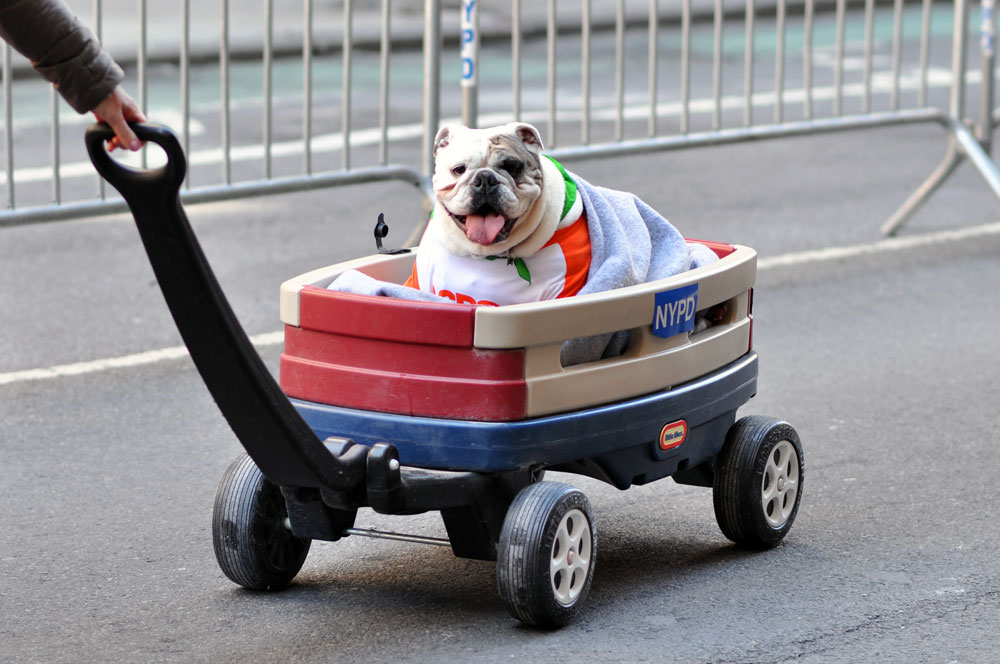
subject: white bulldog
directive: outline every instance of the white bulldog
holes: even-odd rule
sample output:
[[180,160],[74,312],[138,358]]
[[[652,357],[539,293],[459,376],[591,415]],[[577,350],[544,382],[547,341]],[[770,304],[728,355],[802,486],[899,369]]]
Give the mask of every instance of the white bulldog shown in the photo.
[[465,303],[510,304],[573,295],[585,282],[590,260],[589,238],[582,205],[570,176],[553,160],[542,155],[542,141],[536,128],[526,123],[511,123],[497,127],[476,129],[453,125],[440,129],[434,144],[435,172],[432,179],[437,201],[427,230],[422,238],[414,273],[406,284]]
[[442,243],[456,255],[493,255],[530,256],[545,244],[558,227],[565,199],[565,187],[562,174],[554,163],[541,155],[542,142],[536,127],[523,123],[511,123],[493,128],[473,129],[461,126],[446,126],[439,131],[434,142],[435,170],[432,181],[437,200],[431,224]]

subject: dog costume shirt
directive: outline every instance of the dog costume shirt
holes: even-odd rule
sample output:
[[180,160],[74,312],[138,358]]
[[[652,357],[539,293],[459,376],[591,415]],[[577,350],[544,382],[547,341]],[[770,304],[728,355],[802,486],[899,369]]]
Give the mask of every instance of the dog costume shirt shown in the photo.
[[412,274],[403,285],[439,295],[460,303],[496,306],[540,301],[575,295],[582,289],[587,280],[591,262],[590,239],[586,216],[575,183],[558,162],[552,160],[562,173],[565,186],[565,200],[559,224],[551,239],[536,253],[526,258],[511,258],[504,256],[458,256],[443,248],[429,227],[421,241]]

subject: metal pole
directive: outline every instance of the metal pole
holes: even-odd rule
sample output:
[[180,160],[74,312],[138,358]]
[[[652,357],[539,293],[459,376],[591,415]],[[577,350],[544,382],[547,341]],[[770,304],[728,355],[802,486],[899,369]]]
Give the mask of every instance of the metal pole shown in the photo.
[[842,115],[844,53],[846,0],[837,0],[836,9],[835,61],[834,66],[834,115]]
[[[98,42],[103,44],[103,5],[102,0],[94,0],[93,7],[93,29]],[[97,193],[100,200],[106,199],[105,181],[103,177],[97,174]]]
[[[137,63],[138,71],[138,105],[142,113],[148,116],[148,85],[147,66],[148,44],[147,36],[148,12],[146,0],[139,0],[139,20],[138,59]],[[148,167],[148,153],[144,149],[141,154],[141,164],[144,169]]]
[[[182,144],[185,154],[190,154],[190,124],[191,112],[190,93],[191,89],[190,72],[190,0],[182,0],[182,24],[180,62],[180,86],[182,117]],[[185,188],[190,189],[192,179],[189,171],[184,184]]]
[[469,127],[476,127],[478,123],[478,84],[479,74],[478,70],[479,42],[479,0],[462,0],[460,28],[461,38],[461,48],[460,52],[461,62],[462,123]]
[[440,120],[440,76],[441,32],[440,28],[441,0],[425,0],[423,58],[424,68],[423,117],[423,137],[424,143],[423,156],[424,172],[428,175],[432,174],[434,169],[433,145]]
[[60,160],[59,112],[59,96],[54,87],[50,91],[51,119],[51,144],[52,178],[52,202],[58,205],[61,201]]
[[865,13],[863,88],[862,113],[868,113],[871,108],[872,76],[873,62],[874,4],[874,0],[866,0]]
[[351,137],[352,85],[352,71],[353,33],[352,29],[353,9],[352,0],[344,0],[343,7],[343,46],[342,63],[343,67],[342,80],[342,108],[343,170],[350,170],[350,156],[351,151],[350,142]]
[[903,23],[903,0],[895,0],[894,7],[892,55],[892,69],[893,81],[890,102],[890,106],[892,110],[898,110],[899,106],[900,92],[901,58]]
[[592,68],[591,57],[591,0],[583,0],[582,7],[582,24],[581,31],[582,50],[581,57],[582,61],[581,86],[582,108],[581,131],[581,141],[583,145],[589,145],[590,141],[591,106],[591,72]]
[[995,92],[994,68],[995,64],[996,24],[995,8],[996,0],[982,0],[981,10],[980,41],[980,72],[981,76],[980,107],[980,118],[977,137],[986,154],[990,154],[992,145],[993,123],[993,112]]
[[925,107],[927,103],[930,37],[931,9],[932,0],[923,0],[922,10],[919,64],[920,78],[918,96],[918,106]]
[[556,124],[556,40],[557,33],[556,26],[556,0],[548,0],[547,7],[547,70],[548,102],[548,137],[549,149],[557,145]]
[[615,88],[616,102],[615,140],[620,141],[624,140],[624,107],[625,85],[625,58],[624,54],[625,46],[625,0],[618,0],[616,8],[615,52],[616,70]]
[[950,139],[948,151],[944,159],[934,172],[910,196],[903,204],[881,227],[882,236],[893,236],[950,176],[962,161],[962,156],[957,149],[954,139]]
[[390,60],[391,42],[389,0],[382,0],[381,13],[380,58],[380,81],[379,108],[380,120],[379,143],[379,163],[385,166],[388,162],[388,118],[390,79]]
[[776,31],[775,76],[775,96],[774,123],[782,123],[783,113],[785,50],[786,0],[778,0],[776,23]]
[[950,98],[949,113],[952,119],[959,123],[963,121],[965,98],[965,77],[967,60],[966,51],[966,36],[968,32],[968,21],[967,0],[955,0],[954,11],[954,19],[952,63],[952,85]]
[[221,5],[220,58],[220,79],[222,146],[223,181],[227,184],[231,184],[231,165],[230,94],[229,57],[229,0],[222,0]]
[[512,90],[513,106],[512,110],[514,119],[519,121],[521,118],[521,53],[522,49],[521,38],[521,0],[512,0]]
[[682,0],[681,69],[681,87],[680,94],[681,98],[680,133],[687,134],[689,130],[690,100],[691,41],[690,37],[691,25],[691,0]]
[[[245,199],[252,197],[310,191],[324,188],[393,181],[410,184],[421,193],[428,212],[433,204],[433,195],[426,177],[412,168],[400,166],[373,167],[348,170],[329,171],[312,176],[298,175],[267,180],[237,182],[231,185],[215,184],[193,190],[181,192],[181,201],[186,205]],[[64,203],[58,206],[50,205],[0,212],[0,228],[127,212],[128,208],[124,200],[119,198],[105,201],[91,200]],[[422,229],[418,229],[412,240],[402,244],[407,247],[417,241]]]
[[723,0],[715,0],[714,6],[713,53],[713,99],[712,130],[718,130],[721,126],[722,69],[723,10]]
[[815,15],[814,0],[806,0],[804,23],[803,68],[804,106],[804,117],[807,121],[813,118],[813,38]]
[[974,167],[998,199],[1000,199],[1000,170],[990,156],[985,153],[979,142],[969,129],[962,122],[954,122],[952,128],[955,137],[964,155]]
[[746,127],[753,125],[753,106],[754,66],[755,10],[754,0],[747,0],[745,10],[745,38],[744,61],[744,96],[743,123]]
[[303,45],[303,167],[306,174],[312,174],[312,110],[313,68],[312,64],[313,56],[313,4],[312,0],[305,0],[304,8]]
[[657,134],[657,112],[658,90],[658,0],[650,0],[649,13],[649,31],[648,70],[649,105],[649,115],[647,125],[647,136],[653,139]]
[[274,0],[265,0],[264,17],[265,24],[264,28],[265,38],[263,54],[264,82],[263,92],[264,98],[263,138],[264,150],[264,169],[265,179],[272,179],[272,115],[273,83],[273,36]]
[[371,529],[348,528],[343,531],[343,536],[359,536],[371,538],[382,539],[404,542],[437,546],[451,546],[450,539],[411,535],[386,531],[379,531]]

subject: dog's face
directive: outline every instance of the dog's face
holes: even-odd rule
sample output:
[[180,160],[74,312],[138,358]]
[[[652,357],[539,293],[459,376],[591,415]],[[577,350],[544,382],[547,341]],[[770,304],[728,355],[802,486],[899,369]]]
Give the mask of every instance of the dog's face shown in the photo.
[[471,129],[460,126],[448,126],[441,129],[434,142],[435,169],[433,184],[438,202],[450,218],[442,222],[453,224],[462,235],[455,234],[470,253],[485,255],[503,250],[504,243],[541,194],[543,179],[540,159],[542,146],[538,131],[530,125],[519,123],[485,129]]

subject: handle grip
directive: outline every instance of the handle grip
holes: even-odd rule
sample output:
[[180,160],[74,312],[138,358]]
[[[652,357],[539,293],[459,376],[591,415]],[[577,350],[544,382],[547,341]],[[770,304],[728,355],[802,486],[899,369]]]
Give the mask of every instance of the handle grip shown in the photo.
[[91,160],[99,174],[120,192],[125,199],[129,202],[130,196],[152,190],[175,192],[179,190],[186,174],[186,157],[176,137],[168,127],[150,123],[128,123],[140,140],[158,145],[166,152],[167,163],[160,168],[147,170],[136,169],[123,164],[111,156],[105,148],[105,142],[116,136],[110,126],[102,122],[90,126],[85,133],[85,141]]

